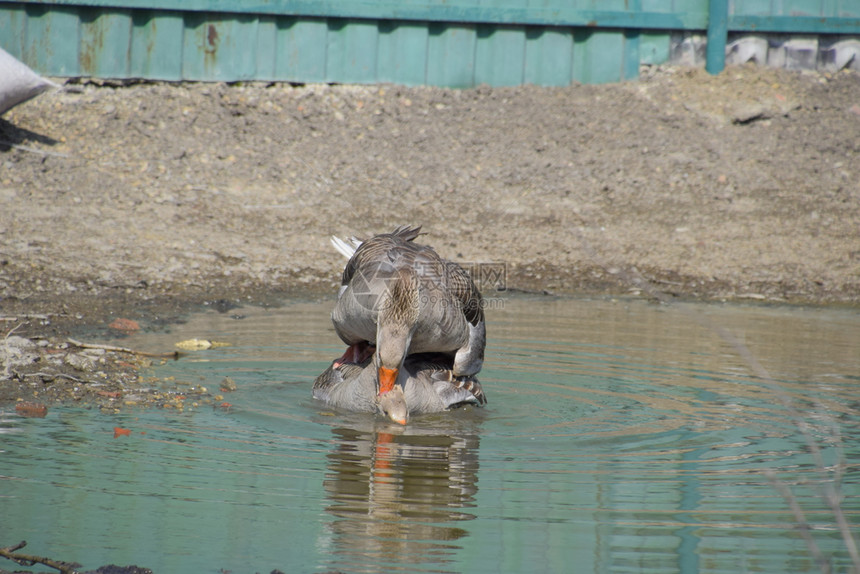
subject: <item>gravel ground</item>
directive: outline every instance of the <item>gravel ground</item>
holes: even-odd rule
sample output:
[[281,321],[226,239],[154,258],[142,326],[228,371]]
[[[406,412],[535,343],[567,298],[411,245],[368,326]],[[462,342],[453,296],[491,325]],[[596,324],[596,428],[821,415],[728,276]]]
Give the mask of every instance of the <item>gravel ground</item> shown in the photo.
[[[343,262],[327,241],[331,234],[367,236],[403,224],[424,225],[425,241],[447,258],[472,265],[486,294],[502,279],[509,290],[647,295],[652,285],[673,298],[858,305],[860,294],[860,73],[803,73],[752,67],[730,68],[716,77],[692,68],[645,68],[639,82],[597,86],[446,89],[419,87],[256,84],[73,83],[12,109],[0,122],[0,330],[67,354],[76,352],[65,337],[85,332],[98,339],[116,317],[132,318],[144,328],[156,328],[200,303],[229,306],[238,301],[266,302],[296,295],[334,296]],[[8,363],[0,366],[0,399],[19,398],[36,383]]]

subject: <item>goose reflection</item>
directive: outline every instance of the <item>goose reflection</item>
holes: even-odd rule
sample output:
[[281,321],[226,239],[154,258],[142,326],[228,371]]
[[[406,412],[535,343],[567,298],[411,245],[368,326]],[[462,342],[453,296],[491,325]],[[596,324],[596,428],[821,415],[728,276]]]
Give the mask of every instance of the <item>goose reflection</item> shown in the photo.
[[478,454],[477,412],[456,412],[463,417],[452,420],[450,415],[429,415],[421,421],[428,424],[412,424],[406,428],[366,417],[353,419],[354,425],[332,429],[335,446],[328,456],[328,473],[323,485],[330,502],[326,510],[335,518],[330,526],[334,568],[349,571],[377,568],[381,565],[396,564],[409,569],[428,567],[441,572],[460,546],[456,541],[467,535],[467,530],[457,524],[475,518],[467,509],[474,506],[477,489]]

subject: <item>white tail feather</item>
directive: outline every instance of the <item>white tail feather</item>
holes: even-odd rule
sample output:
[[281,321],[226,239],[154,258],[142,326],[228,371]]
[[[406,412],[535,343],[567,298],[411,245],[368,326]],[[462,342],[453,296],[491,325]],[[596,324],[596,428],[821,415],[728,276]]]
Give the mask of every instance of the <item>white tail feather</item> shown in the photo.
[[352,236],[346,240],[341,239],[335,236],[331,236],[331,242],[335,249],[345,257],[350,259],[362,242]]

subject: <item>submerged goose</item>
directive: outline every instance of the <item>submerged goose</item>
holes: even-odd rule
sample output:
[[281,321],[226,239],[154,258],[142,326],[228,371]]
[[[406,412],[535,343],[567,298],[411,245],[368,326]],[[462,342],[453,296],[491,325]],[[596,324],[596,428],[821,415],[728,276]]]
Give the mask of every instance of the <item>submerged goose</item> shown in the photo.
[[462,382],[478,373],[482,367],[486,335],[481,295],[467,272],[460,266],[442,258],[430,247],[413,243],[421,229],[402,226],[390,233],[378,235],[366,241],[331,239],[336,248],[349,259],[343,273],[342,284],[332,317],[336,332],[349,347],[346,353],[334,364],[361,363],[373,354],[378,394],[380,398],[394,389],[407,355],[419,353],[440,353],[451,358],[452,378]]
[[487,400],[476,377],[453,378],[450,371],[451,363],[447,356],[435,354],[410,355],[400,368],[398,377],[393,389],[383,394],[378,394],[376,373],[370,357],[360,364],[334,362],[329,368],[317,377],[313,387],[313,397],[335,407],[358,412],[372,412],[386,415],[392,420],[404,425],[410,415],[443,411],[467,404],[483,405]]

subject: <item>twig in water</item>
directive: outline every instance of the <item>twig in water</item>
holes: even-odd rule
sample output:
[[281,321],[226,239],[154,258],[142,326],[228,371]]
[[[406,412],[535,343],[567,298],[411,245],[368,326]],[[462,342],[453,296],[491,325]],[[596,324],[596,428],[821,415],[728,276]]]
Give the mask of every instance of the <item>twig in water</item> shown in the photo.
[[12,322],[24,319],[25,320],[33,320],[31,319],[45,320],[49,319],[49,315],[43,314],[24,314],[17,316],[6,316],[0,317],[0,321],[7,322]]
[[20,323],[8,331],[4,337],[4,340],[7,340],[10,335],[24,324]]
[[12,372],[20,379],[27,377],[40,377],[44,380],[50,381],[57,378],[64,378],[82,384],[86,384],[90,382],[61,372],[55,373],[47,373],[43,372],[31,373],[20,373],[16,371]]
[[815,561],[818,565],[823,574],[830,574],[830,565],[821,552],[819,547],[810,533],[811,529],[810,525],[794,494],[782,480],[780,480],[772,470],[768,469],[764,473],[788,503],[797,523],[797,529],[805,541]]
[[4,548],[0,548],[0,557],[6,558],[24,566],[32,566],[36,564],[41,564],[56,569],[62,574],[77,574],[77,564],[61,561],[54,560],[49,558],[19,553],[16,551],[26,546],[26,541],[22,541],[16,545]]
[[89,349],[98,349],[111,352],[118,352],[153,358],[179,358],[180,354],[178,351],[163,353],[150,353],[117,346],[85,343],[69,338],[68,341],[71,344],[80,348]]

